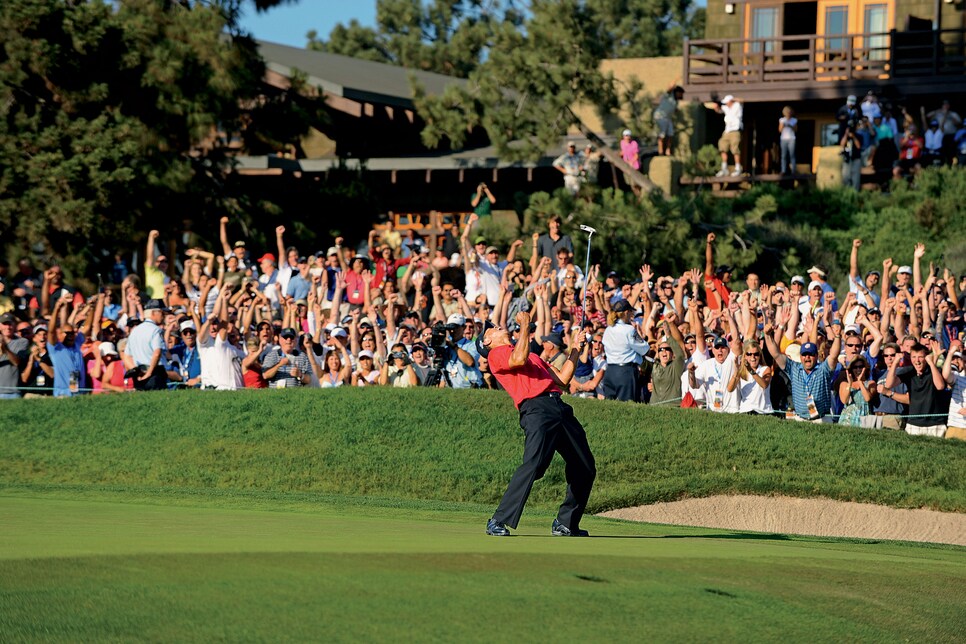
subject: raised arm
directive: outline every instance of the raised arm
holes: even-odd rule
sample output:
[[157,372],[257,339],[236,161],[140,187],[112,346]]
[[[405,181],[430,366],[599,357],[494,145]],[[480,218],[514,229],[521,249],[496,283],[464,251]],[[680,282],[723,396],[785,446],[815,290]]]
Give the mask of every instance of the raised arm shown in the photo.
[[914,250],[913,271],[913,294],[917,296],[922,288],[921,263],[921,259],[924,255],[926,249],[924,243],[917,243]]
[[850,277],[853,281],[860,276],[860,273],[858,263],[858,250],[862,243],[862,239],[853,239],[850,257]]
[[148,235],[145,253],[145,261],[144,259],[145,266],[154,266],[155,258],[155,245],[159,234],[159,230],[151,230]]
[[230,218],[222,216],[219,221],[219,238],[222,246],[223,256],[226,257],[232,253],[232,250],[228,240],[227,231],[227,225]]
[[714,263],[713,244],[716,238],[715,233],[708,233],[706,238],[705,257],[705,276],[714,276]]
[[525,311],[519,311],[515,317],[515,321],[519,324],[520,328],[518,339],[516,344],[511,352],[508,362],[510,368],[522,367],[527,361],[530,349],[530,325],[531,317],[529,313]]
[[276,236],[276,241],[278,257],[278,268],[280,269],[284,266],[288,265],[288,261],[284,243],[285,226],[281,225],[275,228]]

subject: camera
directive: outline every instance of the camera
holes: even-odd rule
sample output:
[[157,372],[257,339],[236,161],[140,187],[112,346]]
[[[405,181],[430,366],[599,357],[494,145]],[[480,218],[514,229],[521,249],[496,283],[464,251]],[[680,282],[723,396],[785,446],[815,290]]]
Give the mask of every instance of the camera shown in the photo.
[[438,322],[433,325],[429,342],[432,358],[431,367],[426,378],[425,386],[430,387],[438,386],[439,382],[444,376],[448,377],[443,367],[448,356],[446,347],[454,341],[454,335],[461,327],[455,324],[446,324]]

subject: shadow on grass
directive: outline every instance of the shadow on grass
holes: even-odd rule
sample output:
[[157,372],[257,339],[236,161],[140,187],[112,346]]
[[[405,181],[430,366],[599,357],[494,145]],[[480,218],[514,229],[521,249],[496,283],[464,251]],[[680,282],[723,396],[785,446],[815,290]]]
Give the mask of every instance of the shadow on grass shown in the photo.
[[[578,538],[601,539],[736,539],[782,541],[788,541],[793,539],[787,535],[779,534],[749,533],[728,533],[726,534],[701,534],[681,535],[677,534],[665,535],[617,535],[595,534],[585,537]],[[561,537],[553,535],[531,535],[515,534],[514,537],[535,538],[565,539],[568,537]]]

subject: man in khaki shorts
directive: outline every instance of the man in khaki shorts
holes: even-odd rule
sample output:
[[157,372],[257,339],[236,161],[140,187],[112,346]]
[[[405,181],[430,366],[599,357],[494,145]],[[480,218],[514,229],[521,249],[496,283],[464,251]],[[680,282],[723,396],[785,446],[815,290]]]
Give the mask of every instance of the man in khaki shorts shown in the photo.
[[742,169],[740,161],[741,133],[743,125],[743,108],[741,103],[729,94],[724,97],[720,104],[715,103],[714,108],[716,112],[723,114],[725,127],[724,132],[718,143],[718,148],[721,155],[721,168],[715,176],[720,177],[728,176],[728,154],[730,153],[734,161],[734,170],[730,175],[736,177],[742,175]]

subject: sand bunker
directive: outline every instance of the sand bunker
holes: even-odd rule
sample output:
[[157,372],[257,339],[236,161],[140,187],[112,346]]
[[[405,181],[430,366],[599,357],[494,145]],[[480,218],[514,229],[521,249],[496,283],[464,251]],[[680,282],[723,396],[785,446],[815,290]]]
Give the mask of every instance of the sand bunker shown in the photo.
[[952,513],[921,509],[896,509],[878,505],[820,499],[804,499],[787,497],[740,496],[715,496],[608,511],[599,516],[654,523],[708,527],[759,532],[942,543],[966,546],[966,514]]

